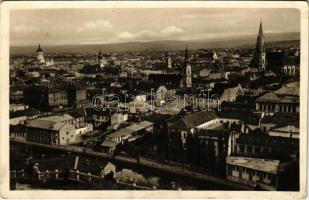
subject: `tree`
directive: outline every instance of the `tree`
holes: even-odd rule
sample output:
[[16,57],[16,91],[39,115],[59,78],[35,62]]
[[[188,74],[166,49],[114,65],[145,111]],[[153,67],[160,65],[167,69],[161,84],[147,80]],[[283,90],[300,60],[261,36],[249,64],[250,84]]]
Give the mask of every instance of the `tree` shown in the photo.
[[200,165],[200,161],[201,149],[200,140],[198,136],[194,136],[193,139],[193,146],[192,153],[193,163],[199,166]]
[[208,141],[207,150],[207,156],[206,158],[207,162],[206,160],[207,166],[207,171],[210,171],[208,172],[213,173],[215,168],[215,148],[213,140],[209,139]]
[[227,146],[223,143],[226,141],[226,137],[224,140],[222,135],[220,132],[218,139],[218,157],[217,162],[216,173],[223,176],[225,175],[225,165],[226,151],[225,146]]
[[190,133],[186,139],[186,153],[185,151],[186,158],[186,162],[192,164],[193,164],[193,160],[194,148],[194,140],[191,134]]

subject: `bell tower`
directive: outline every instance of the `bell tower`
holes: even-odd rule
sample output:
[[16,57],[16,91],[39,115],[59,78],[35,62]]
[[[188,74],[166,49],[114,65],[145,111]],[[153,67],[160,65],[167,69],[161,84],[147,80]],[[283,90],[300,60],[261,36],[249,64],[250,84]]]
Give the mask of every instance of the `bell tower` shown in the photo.
[[101,67],[102,69],[104,66],[104,62],[103,55],[101,51],[99,51],[98,54],[97,61],[97,65]]
[[44,53],[40,45],[40,43],[37,50],[36,49],[37,55],[38,56],[36,56],[38,64],[45,64]]
[[189,62],[189,57],[187,47],[186,45],[185,53],[184,64],[182,70],[182,74],[181,72],[182,78],[181,85],[182,87],[191,88],[192,86],[192,73],[191,66]]

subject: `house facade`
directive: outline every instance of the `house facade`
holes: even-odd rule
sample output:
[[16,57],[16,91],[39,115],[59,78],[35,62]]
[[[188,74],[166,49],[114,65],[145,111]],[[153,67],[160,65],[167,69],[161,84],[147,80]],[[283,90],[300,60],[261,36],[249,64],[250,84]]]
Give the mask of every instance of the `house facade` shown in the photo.
[[278,188],[278,175],[280,170],[279,166],[280,164],[280,160],[273,160],[253,158],[243,157],[227,157],[226,164],[226,174],[228,180],[242,184],[248,185],[252,187],[273,191]]

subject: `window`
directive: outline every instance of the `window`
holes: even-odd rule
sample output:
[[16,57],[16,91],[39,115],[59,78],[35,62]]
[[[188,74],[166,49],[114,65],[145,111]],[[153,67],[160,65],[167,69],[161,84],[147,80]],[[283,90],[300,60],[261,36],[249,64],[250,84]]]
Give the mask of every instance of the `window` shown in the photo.
[[263,176],[266,180],[267,179],[269,178],[269,174],[268,173],[264,173]]
[[247,153],[252,153],[252,146],[247,146]]
[[255,153],[260,153],[260,147],[255,147]]
[[242,153],[244,152],[244,146],[243,145],[239,145],[239,152]]

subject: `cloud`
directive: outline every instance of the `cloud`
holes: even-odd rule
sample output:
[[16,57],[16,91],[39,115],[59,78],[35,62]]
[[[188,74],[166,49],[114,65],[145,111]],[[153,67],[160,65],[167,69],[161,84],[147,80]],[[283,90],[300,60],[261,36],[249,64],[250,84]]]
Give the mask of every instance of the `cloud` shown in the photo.
[[[182,29],[175,26],[169,26],[159,31],[155,31],[148,29],[144,29],[135,33],[130,32],[128,31],[124,31],[118,34],[118,38],[121,40],[127,40],[146,41],[162,39],[166,39],[169,37],[175,36],[180,34],[184,32],[183,31]],[[167,39],[172,39],[170,38],[169,38]]]
[[183,18],[190,19],[194,19],[198,18],[198,16],[193,14],[186,14],[182,15]]
[[29,25],[31,26],[18,25],[20,26],[15,26],[13,29],[14,32],[19,33],[33,33],[41,31],[39,30],[41,29],[35,26]]
[[173,34],[178,34],[183,32],[183,29],[180,28],[175,26],[170,26],[166,28],[162,30],[161,29],[161,33],[166,34],[170,34],[168,35]]
[[159,33],[153,31],[149,29],[144,29],[140,31],[135,33],[132,33],[128,31],[125,31],[118,34],[118,36],[120,40],[125,40],[127,39],[131,40],[146,41],[153,39],[155,39],[159,37],[160,36]]
[[123,31],[125,32],[122,32],[119,34],[118,35],[119,38],[126,39],[130,39],[134,37],[134,34],[131,33],[127,31]]
[[113,30],[114,27],[113,26],[109,21],[105,20],[97,20],[93,21],[89,21],[82,23],[82,25],[76,28],[76,32],[80,33],[83,32],[87,32],[95,30],[97,31],[99,30],[108,31]]

